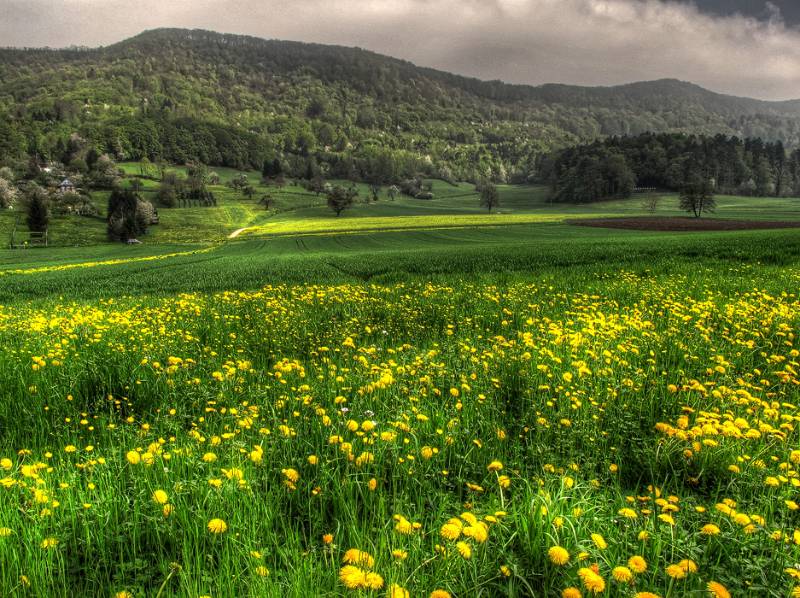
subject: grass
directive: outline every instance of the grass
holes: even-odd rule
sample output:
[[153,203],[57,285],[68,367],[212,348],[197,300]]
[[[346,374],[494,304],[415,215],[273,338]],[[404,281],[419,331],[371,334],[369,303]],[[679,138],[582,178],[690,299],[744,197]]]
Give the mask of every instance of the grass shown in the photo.
[[[684,234],[605,230],[572,226],[563,220],[582,215],[642,213],[637,201],[551,207],[539,187],[502,187],[502,213],[481,212],[471,188],[437,182],[435,201],[401,199],[359,204],[339,219],[327,214],[322,199],[291,186],[281,191],[272,214],[220,187],[217,207],[161,210],[161,222],[140,246],[111,245],[0,252],[0,461],[0,586],[4,595],[89,596],[408,596],[571,596],[577,591],[623,597],[731,595],[792,596],[800,578],[799,441],[800,235],[788,230]],[[718,199],[727,217],[797,218],[797,200]],[[236,241],[226,236],[241,226],[253,228]],[[675,198],[666,198],[659,211],[671,215]]]

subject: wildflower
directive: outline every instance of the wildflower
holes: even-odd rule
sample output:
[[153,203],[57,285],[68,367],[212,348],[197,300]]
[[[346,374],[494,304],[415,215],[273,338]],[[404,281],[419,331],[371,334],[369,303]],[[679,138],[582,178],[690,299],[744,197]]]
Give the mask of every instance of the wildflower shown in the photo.
[[389,588],[388,595],[387,593],[388,598],[409,598],[410,596],[409,592],[398,584],[392,584]]
[[324,544],[328,545],[332,543],[334,538],[333,534],[327,533],[322,536],[322,540]]
[[554,546],[548,549],[548,556],[551,562],[556,565],[561,566],[567,564],[569,560],[570,556],[567,550],[560,546]]
[[294,469],[288,468],[290,469],[282,469],[282,474],[291,482],[296,483],[300,478],[300,474]]
[[472,555],[472,551],[470,546],[466,542],[460,541],[456,543],[456,548],[461,556],[465,559],[470,559]]
[[59,543],[58,539],[51,537],[43,539],[40,545],[41,548],[46,550],[48,549],[55,548]]
[[393,559],[394,558],[398,560],[405,560],[408,556],[408,552],[400,549],[394,549],[392,552]]
[[488,538],[488,526],[482,522],[476,522],[475,524],[464,528],[462,532],[465,536],[472,538],[476,543],[484,543]]
[[152,495],[152,500],[158,504],[165,505],[168,501],[168,494],[163,490],[159,489],[154,491]]
[[440,535],[444,538],[450,540],[457,540],[461,534],[462,529],[463,525],[460,520],[453,518],[443,525],[440,531]]
[[709,593],[713,598],[730,598],[730,594],[728,590],[720,583],[715,581],[709,581],[706,586]]
[[676,564],[669,565],[666,569],[666,574],[674,579],[684,579],[689,573],[693,573],[697,571],[697,566],[693,561],[686,559]]
[[444,590],[438,589],[436,589],[431,592],[429,598],[451,598],[451,597],[450,593]]
[[617,582],[623,583],[627,583],[631,581],[633,577],[633,573],[628,567],[622,566],[616,566],[612,571],[612,575]]
[[580,568],[578,574],[586,590],[596,594],[601,593],[605,590],[606,585],[604,579],[597,573],[590,568]]
[[141,455],[136,451],[131,450],[126,453],[126,458],[129,463],[133,465],[139,464],[141,460]]
[[261,565],[256,568],[256,574],[261,577],[267,577],[270,573],[268,568],[265,566]]
[[569,587],[564,589],[561,594],[562,598],[582,598],[582,595],[579,589],[574,587]]
[[349,564],[363,566],[367,568],[372,568],[374,564],[374,558],[367,552],[355,548],[351,548],[345,552],[342,561]]
[[720,529],[717,525],[710,523],[704,525],[701,529],[701,533],[704,535],[713,536],[720,534]]
[[213,534],[221,534],[227,531],[228,527],[225,521],[219,518],[215,518],[210,520],[207,526],[208,530]]
[[487,466],[487,470],[490,472],[495,472],[499,471],[503,469],[503,465],[502,462],[496,460],[492,462]]
[[630,508],[623,508],[618,511],[619,515],[629,519],[635,519],[639,516],[638,515],[635,510],[634,510]]
[[628,566],[634,573],[639,574],[644,573],[647,569],[647,562],[643,557],[638,555],[633,555],[628,561]]
[[605,550],[608,545],[606,541],[601,534],[595,533],[591,534],[591,538],[596,547],[601,550]]
[[358,567],[353,565],[344,565],[339,572],[339,580],[349,589],[357,589],[364,587],[366,579],[366,573]]
[[378,574],[373,572],[369,572],[365,574],[364,586],[365,588],[375,590],[382,588],[384,584],[384,579]]

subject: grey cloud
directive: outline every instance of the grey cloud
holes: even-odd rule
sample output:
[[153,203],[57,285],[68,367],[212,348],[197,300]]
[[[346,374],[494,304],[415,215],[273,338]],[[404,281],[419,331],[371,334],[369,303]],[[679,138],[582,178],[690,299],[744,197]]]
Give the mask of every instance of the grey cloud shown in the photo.
[[551,82],[603,85],[666,77],[689,80],[720,92],[772,99],[800,98],[800,32],[779,20],[763,20],[737,15],[724,17],[708,15],[691,4],[648,0],[273,0],[226,2],[219,0],[140,0],[132,4],[129,0],[0,0],[0,45],[33,46],[95,45],[112,43],[148,28],[167,26],[202,28],[267,37],[359,46],[424,65],[482,78],[536,84]]

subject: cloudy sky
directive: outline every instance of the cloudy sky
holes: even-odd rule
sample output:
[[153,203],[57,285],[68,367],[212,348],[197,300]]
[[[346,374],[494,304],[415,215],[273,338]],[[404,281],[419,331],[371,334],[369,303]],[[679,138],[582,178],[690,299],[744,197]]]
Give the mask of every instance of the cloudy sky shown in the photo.
[[189,27],[275,38],[358,46],[424,65],[481,78],[533,84],[556,82],[590,85],[605,85],[670,77],[694,82],[716,91],[767,99],[800,98],[800,0],[507,0],[143,0],[0,0],[0,45],[16,46],[106,45],[155,27]]

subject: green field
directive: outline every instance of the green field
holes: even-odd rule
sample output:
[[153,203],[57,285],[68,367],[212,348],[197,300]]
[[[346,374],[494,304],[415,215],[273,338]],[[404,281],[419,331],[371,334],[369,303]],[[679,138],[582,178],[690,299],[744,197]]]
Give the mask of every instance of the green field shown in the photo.
[[[220,185],[217,207],[161,209],[161,222],[136,246],[104,243],[104,222],[69,217],[52,223],[54,247],[0,252],[0,476],[0,594],[12,596],[385,596],[618,596],[624,598],[745,595],[800,596],[800,346],[800,235],[797,230],[685,233],[629,231],[573,226],[574,218],[643,214],[639,199],[584,206],[549,205],[543,188],[503,186],[498,213],[483,212],[471,186],[434,182],[434,200],[387,199],[357,205],[337,219],[316,196],[291,185],[281,191],[271,212]],[[718,217],[800,221],[800,200],[719,197]],[[658,213],[677,216],[677,197],[665,195]],[[1,214],[0,234],[14,217]],[[223,182],[236,173],[219,169]]]

